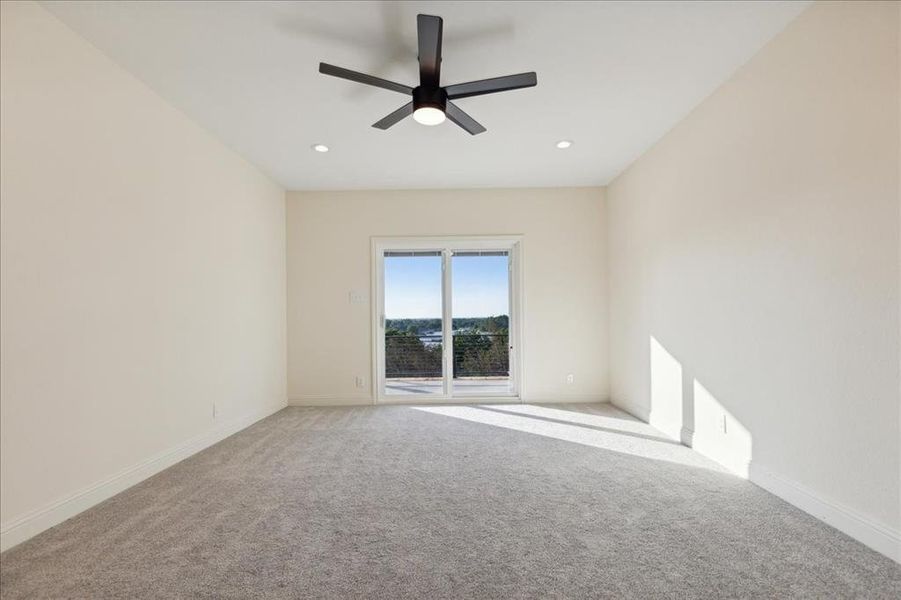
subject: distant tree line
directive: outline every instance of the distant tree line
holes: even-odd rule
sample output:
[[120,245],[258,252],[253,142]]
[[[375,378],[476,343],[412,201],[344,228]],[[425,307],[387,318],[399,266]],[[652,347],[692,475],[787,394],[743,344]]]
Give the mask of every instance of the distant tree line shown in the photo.
[[[454,341],[453,350],[453,377],[490,376],[505,376],[509,374],[509,319],[507,315],[473,318],[453,318]],[[407,377],[440,377],[442,373],[442,343],[440,335],[431,336],[426,335],[441,331],[441,319],[386,319],[385,341],[386,347],[386,376],[398,378]]]
[[[452,324],[452,330],[471,329],[487,332],[508,331],[509,327],[509,318],[506,314],[497,316],[460,318],[454,318]],[[394,329],[400,331],[422,334],[429,332],[440,332],[442,328],[442,318],[428,318],[422,319],[406,318],[404,319],[386,319],[386,329]]]

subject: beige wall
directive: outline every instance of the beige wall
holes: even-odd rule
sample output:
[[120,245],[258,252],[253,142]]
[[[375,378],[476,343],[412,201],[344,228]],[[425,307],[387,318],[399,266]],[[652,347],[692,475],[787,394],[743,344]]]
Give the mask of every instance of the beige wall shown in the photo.
[[612,399],[664,428],[689,438],[703,451],[728,464],[751,460],[751,477],[816,514],[845,521],[837,524],[849,531],[859,516],[857,535],[889,552],[901,528],[899,493],[899,120],[898,3],[819,3],[812,6],[608,188],[608,206]]
[[283,191],[34,3],[2,3],[1,93],[2,97],[0,204],[2,224],[2,313],[0,398],[3,547],[10,545],[212,440],[285,404],[285,243]]
[[[349,292],[358,291],[370,296],[370,241],[372,236],[402,236],[523,234],[523,277],[524,299],[523,342],[523,397],[535,401],[598,400],[607,399],[606,285],[604,275],[604,201],[602,189],[560,189],[332,192],[288,193],[288,392],[291,403],[366,403],[372,401],[371,370],[371,305],[349,303]],[[365,389],[355,388],[355,376],[365,376]],[[574,374],[574,384],[566,384],[566,373]]]
[[875,547],[898,537],[901,460],[899,398],[899,248],[899,12],[897,3],[816,4],[608,188],[602,189],[463,190],[290,193],[285,207],[284,192],[33,3],[2,3],[0,185],[0,529],[4,548],[284,405],[286,397],[299,404],[371,402],[370,305],[349,303],[349,291],[370,295],[370,236],[524,234],[524,397],[528,402],[607,399],[609,340],[610,394],[615,401],[738,471],[751,464],[751,477],[824,519],[849,514],[838,526]]

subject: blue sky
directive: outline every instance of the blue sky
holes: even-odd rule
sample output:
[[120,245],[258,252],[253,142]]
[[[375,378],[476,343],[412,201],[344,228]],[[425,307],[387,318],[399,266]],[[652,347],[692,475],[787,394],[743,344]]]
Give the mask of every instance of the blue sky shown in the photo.
[[[385,257],[385,300],[386,318],[441,318],[441,256],[428,257]],[[506,256],[452,257],[453,317],[479,317],[508,314],[508,273]]]

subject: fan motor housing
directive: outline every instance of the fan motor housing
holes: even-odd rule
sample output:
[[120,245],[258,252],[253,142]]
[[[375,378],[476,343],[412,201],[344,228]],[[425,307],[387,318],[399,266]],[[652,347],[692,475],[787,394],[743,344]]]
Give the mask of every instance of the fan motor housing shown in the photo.
[[420,86],[413,89],[412,95],[413,99],[414,111],[426,107],[436,108],[443,112],[446,110],[447,94],[443,88],[425,88]]

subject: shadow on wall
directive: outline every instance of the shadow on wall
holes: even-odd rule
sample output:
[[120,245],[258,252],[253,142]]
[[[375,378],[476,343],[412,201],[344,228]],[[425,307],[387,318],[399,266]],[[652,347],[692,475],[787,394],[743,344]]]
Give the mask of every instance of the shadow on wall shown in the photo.
[[649,337],[650,366],[650,400],[649,423],[658,429],[689,446],[701,454],[721,464],[741,477],[747,478],[752,456],[752,437],[748,429],[729,412],[716,397],[675,358],[653,335]]

